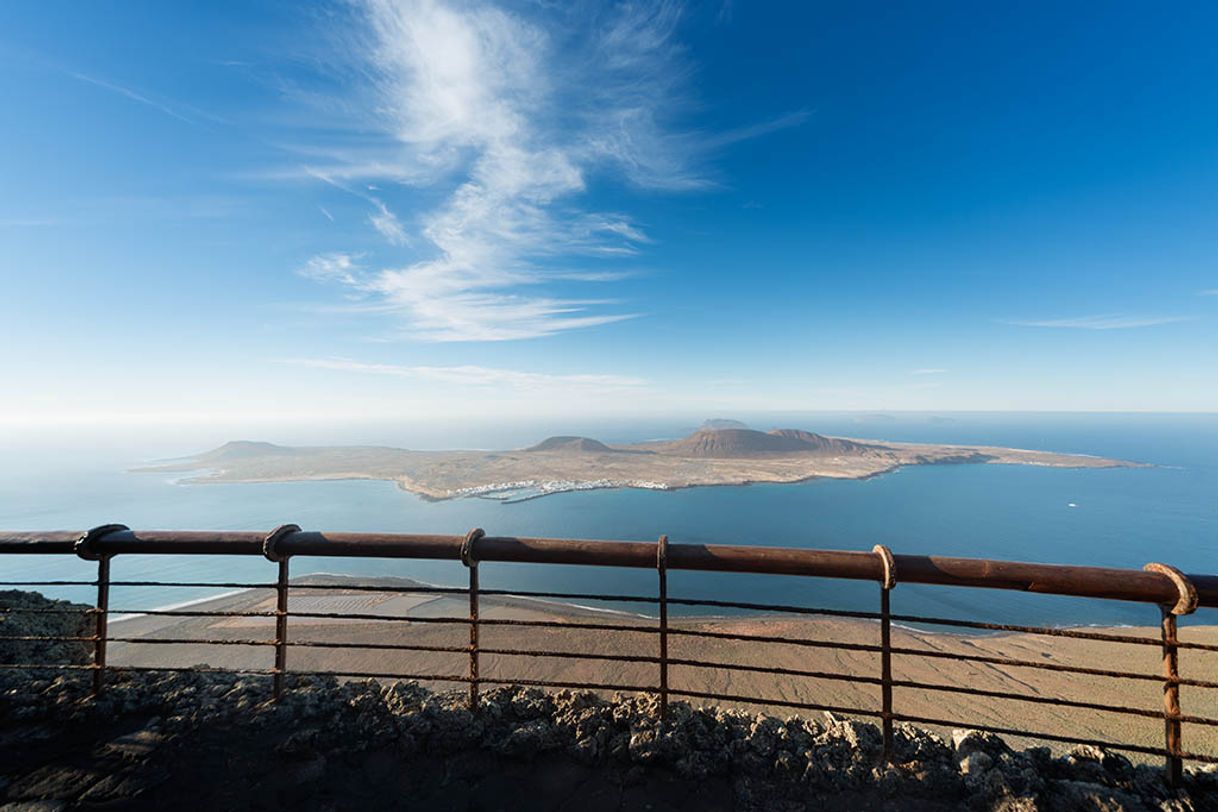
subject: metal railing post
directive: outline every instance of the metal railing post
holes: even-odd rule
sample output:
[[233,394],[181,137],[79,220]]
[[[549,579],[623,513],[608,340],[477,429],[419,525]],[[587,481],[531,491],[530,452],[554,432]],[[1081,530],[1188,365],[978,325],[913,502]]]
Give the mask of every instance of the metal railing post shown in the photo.
[[659,627],[659,694],[661,723],[667,720],[668,706],[668,609],[667,582],[667,555],[668,537],[662,534],[658,540],[657,549]]
[[467,534],[460,548],[460,559],[469,571],[469,674],[469,706],[471,711],[477,709],[479,690],[479,637],[478,564],[474,551],[474,545],[477,540],[485,536],[485,532],[480,528],[475,528]]
[[1164,709],[1165,742],[1167,753],[1165,767],[1165,777],[1169,786],[1176,787],[1180,785],[1183,775],[1183,764],[1179,755],[1182,751],[1182,726],[1179,718],[1181,711],[1179,696],[1179,690],[1177,620],[1169,607],[1162,607],[1161,629],[1163,642]]
[[873,550],[880,559],[883,567],[883,579],[881,583],[880,608],[881,664],[881,685],[882,759],[883,763],[891,763],[893,755],[893,681],[891,663],[891,627],[890,594],[896,583],[896,574],[895,559],[889,549],[882,545],[874,545]]
[[1198,595],[1192,582],[1179,570],[1167,564],[1153,562],[1145,565],[1143,570],[1160,574],[1169,578],[1177,589],[1177,601],[1173,606],[1161,605],[1162,664],[1164,680],[1164,717],[1166,757],[1165,764],[1165,778],[1168,785],[1174,788],[1181,784],[1183,776],[1181,707],[1179,699],[1178,640],[1177,616],[1192,613],[1198,606]]
[[282,696],[286,666],[286,659],[288,640],[289,556],[281,554],[277,548],[279,542],[285,537],[302,529],[296,524],[285,524],[275,528],[263,541],[263,556],[278,565],[278,572],[276,586],[276,612],[275,662],[273,672],[273,700],[278,701]]
[[278,571],[276,589],[277,596],[276,611],[276,634],[273,694],[276,701],[281,698],[286,667],[286,660],[288,636],[288,601],[289,559],[285,557],[278,562]]
[[92,692],[94,697],[100,696],[104,690],[104,676],[106,667],[110,577],[110,556],[102,555],[98,560],[98,577],[95,622],[93,666],[94,664]]
[[110,580],[110,560],[112,556],[96,550],[96,543],[108,533],[130,530],[123,524],[107,524],[95,527],[83,533],[73,546],[73,552],[83,560],[96,561],[98,565],[96,606],[93,611],[95,617],[94,636],[92,695],[98,698],[104,691],[107,645]]

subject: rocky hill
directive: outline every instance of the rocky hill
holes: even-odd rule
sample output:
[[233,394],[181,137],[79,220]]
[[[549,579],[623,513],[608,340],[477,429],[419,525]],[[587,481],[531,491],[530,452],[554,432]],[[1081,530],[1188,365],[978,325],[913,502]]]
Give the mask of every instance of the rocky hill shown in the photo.
[[556,452],[579,453],[613,453],[614,449],[597,440],[580,436],[552,436],[526,449],[529,452]]
[[748,429],[750,427],[743,422],[735,419],[713,418],[705,421],[699,426],[698,430]]
[[224,460],[241,459],[269,455],[287,455],[293,453],[295,449],[261,441],[230,441],[209,453],[209,458],[217,460]]
[[838,438],[832,438],[796,429],[779,429],[767,433],[749,429],[718,429],[714,430],[700,430],[685,438],[659,446],[662,453],[678,456],[698,458],[733,459],[772,455],[806,454],[843,455],[864,453],[878,447]]
[[806,448],[812,451],[831,454],[847,454],[864,453],[879,450],[889,450],[886,446],[870,443],[865,443],[839,438],[833,438],[815,433],[797,429],[775,429],[769,434],[799,441]]

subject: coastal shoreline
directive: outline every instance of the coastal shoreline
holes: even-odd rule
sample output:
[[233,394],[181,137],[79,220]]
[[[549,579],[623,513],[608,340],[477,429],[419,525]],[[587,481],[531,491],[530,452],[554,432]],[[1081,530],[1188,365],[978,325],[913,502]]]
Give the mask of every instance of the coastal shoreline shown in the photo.
[[1084,455],[988,446],[900,443],[828,437],[796,429],[776,429],[768,433],[744,429],[700,430],[682,439],[610,446],[587,437],[554,436],[528,448],[499,451],[424,451],[374,446],[288,447],[262,442],[236,441],[195,456],[138,468],[134,472],[180,472],[192,474],[179,480],[182,484],[255,483],[298,481],[378,480],[395,482],[398,488],[431,501],[485,497],[508,505],[555,494],[607,489],[677,490],[695,487],[794,484],[820,479],[868,479],[916,465],[1013,464],[1043,467],[1094,469],[1146,467],[1141,463]]
[[[670,492],[696,488],[745,487],[764,485],[796,485],[822,480],[847,481],[865,481],[891,475],[905,469],[938,465],[951,465],[960,463],[944,462],[940,463],[902,463],[880,470],[854,475],[816,473],[784,479],[746,479],[678,484],[657,482],[638,484],[628,481],[614,481],[604,484],[597,481],[573,481],[569,486],[552,487],[524,496],[500,499],[489,495],[515,489],[520,483],[494,483],[459,490],[476,492],[440,492],[415,483],[407,478],[369,474],[352,474],[290,475],[266,477],[235,476],[226,472],[180,478],[174,481],[175,485],[267,484],[304,482],[380,481],[392,483],[399,490],[416,496],[427,502],[442,502],[470,498],[482,498],[502,504],[516,504],[559,494],[605,490],[640,490]],[[1078,470],[1094,470],[1096,466],[1080,465],[1074,466],[1033,462],[986,461],[981,465],[1017,465]],[[1100,466],[1104,469],[1152,466],[1131,463],[1127,465]],[[135,468],[130,473],[150,473],[157,469]]]

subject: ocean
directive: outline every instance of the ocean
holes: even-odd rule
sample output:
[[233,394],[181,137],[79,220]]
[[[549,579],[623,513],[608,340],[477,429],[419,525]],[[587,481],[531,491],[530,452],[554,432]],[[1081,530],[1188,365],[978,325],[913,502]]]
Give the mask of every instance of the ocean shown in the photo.
[[[535,425],[310,427],[244,436],[97,437],[81,432],[52,441],[28,436],[0,438],[0,529],[76,529],[114,521],[145,529],[269,529],[289,521],[310,529],[459,533],[480,525],[490,534],[652,540],[665,533],[671,541],[866,550],[880,542],[899,552],[1137,568],[1157,560],[1194,572],[1218,572],[1218,415],[1080,414],[843,414],[737,415],[755,428],[798,427],[833,435],[870,439],[982,444],[1093,454],[1152,463],[1150,468],[1078,470],[996,465],[918,466],[867,480],[703,488],[669,491],[609,490],[561,494],[510,505],[479,499],[429,503],[386,482],[356,481],[206,485],[181,485],[165,474],[130,474],[127,469],[153,459],[193,453],[235,438],[318,444],[364,442],[417,447],[519,447],[554,433],[579,433],[614,443],[678,436],[695,428],[699,420],[678,418],[543,426]],[[893,594],[893,611],[1022,623],[1062,625],[1157,623],[1154,607],[1015,593],[899,584]],[[876,585],[820,579],[714,573],[672,572],[669,595],[874,610],[879,602]],[[479,570],[483,587],[655,595],[655,573],[602,568],[550,567],[491,563]],[[115,580],[270,581],[275,568],[259,558],[122,556],[112,564]],[[457,562],[295,559],[292,575],[320,572],[406,576],[435,584],[462,585],[467,575]],[[91,577],[94,567],[71,557],[0,557],[0,580]],[[116,609],[147,609],[196,600],[224,590],[191,588],[117,588],[110,599]],[[91,602],[91,589],[66,587],[40,590],[51,596]],[[1206,610],[1189,621],[1218,623],[1218,612]]]

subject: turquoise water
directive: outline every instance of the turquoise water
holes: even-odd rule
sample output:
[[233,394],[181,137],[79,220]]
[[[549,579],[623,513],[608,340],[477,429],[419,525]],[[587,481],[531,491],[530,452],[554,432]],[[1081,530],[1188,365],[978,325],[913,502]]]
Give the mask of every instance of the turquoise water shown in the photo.
[[[621,490],[563,494],[511,505],[474,499],[430,504],[383,482],[362,481],[186,486],[159,475],[124,473],[143,457],[106,454],[44,454],[34,458],[11,451],[0,473],[0,527],[15,529],[79,528],[113,521],[139,528],[216,529],[268,529],[288,521],[316,529],[459,533],[478,525],[493,534],[650,540],[665,532],[673,542],[746,544],[867,550],[878,542],[902,552],[1134,567],[1158,559],[1195,572],[1218,572],[1218,416],[1024,415],[907,416],[864,418],[845,415],[792,415],[749,420],[760,428],[789,424],[834,434],[895,440],[957,441],[1098,454],[1155,463],[1154,469],[1075,470],[1009,466],[946,466],[910,468],[870,480],[693,489],[669,492]],[[1155,609],[1131,604],[901,584],[893,594],[895,611],[980,617],[1003,622],[1072,623],[1154,623]],[[670,594],[875,609],[876,586],[819,579],[679,572],[670,575]],[[614,569],[487,564],[481,570],[483,586],[655,594],[654,573]],[[116,579],[270,580],[272,565],[252,558],[129,556],[115,560]],[[456,562],[294,559],[292,571],[403,575],[441,584],[462,584],[466,573]],[[11,556],[0,562],[4,579],[88,576],[92,568],[83,561]],[[116,608],[150,608],[215,594],[213,589],[117,589],[111,601]],[[600,436],[613,442],[674,435],[687,428],[677,421],[602,426]],[[90,600],[88,589],[45,589],[56,596]],[[1205,612],[1195,619],[1218,623],[1217,613]]]

